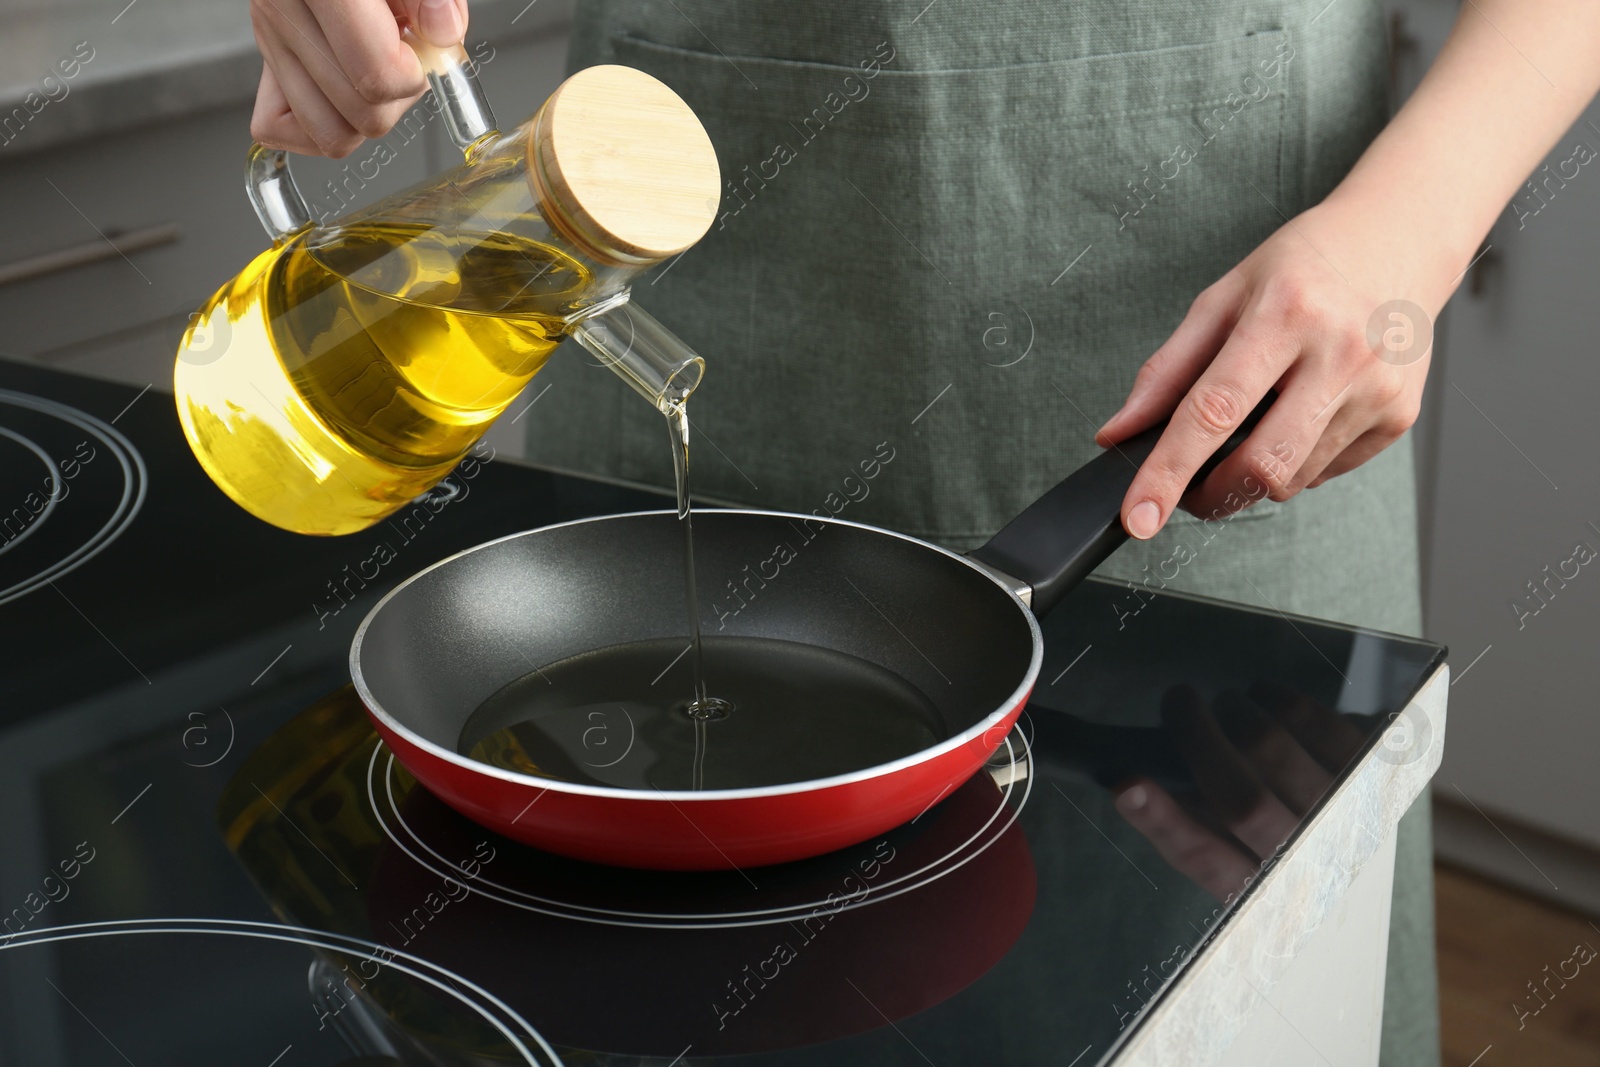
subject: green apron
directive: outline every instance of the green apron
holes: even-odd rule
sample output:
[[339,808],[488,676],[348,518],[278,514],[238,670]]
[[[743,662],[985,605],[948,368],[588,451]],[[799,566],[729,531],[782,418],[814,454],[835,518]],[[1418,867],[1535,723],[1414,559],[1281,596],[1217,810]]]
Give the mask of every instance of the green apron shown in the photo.
[[[738,0],[592,0],[579,6],[572,65],[617,61],[649,71],[680,93],[706,122],[725,175],[719,219],[705,240],[636,289],[635,298],[707,358],[706,381],[693,402],[696,496],[881,524],[962,549],[982,542],[1031,500],[1097,452],[1092,431],[1122,404],[1138,367],[1180,321],[1191,299],[1297,212],[1323,198],[1385,121],[1385,37],[1378,0],[1207,0],[1192,4],[819,0],[799,7]],[[1404,633],[1421,628],[1411,447],[1407,439],[1356,471],[1282,505],[1266,501],[1231,521],[1168,583],[1171,587]],[[551,466],[665,487],[673,479],[662,419],[572,345],[540,375],[553,388],[530,420],[530,459]],[[1428,826],[1423,803],[1402,824],[1387,986],[1383,1064],[1397,1067],[1438,1063]],[[1198,532],[1185,515],[1150,543],[1124,547],[1101,573],[1141,579]],[[894,457],[869,481],[857,475],[888,448]]]

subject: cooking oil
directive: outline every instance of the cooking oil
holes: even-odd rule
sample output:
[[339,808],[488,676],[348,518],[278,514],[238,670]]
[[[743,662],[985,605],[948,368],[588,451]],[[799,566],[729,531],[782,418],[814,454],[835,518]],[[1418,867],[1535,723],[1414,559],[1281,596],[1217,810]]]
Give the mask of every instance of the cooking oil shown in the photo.
[[520,773],[584,784],[647,790],[723,789],[777,786],[854,772],[909,756],[952,736],[940,711],[922,691],[891,671],[847,653],[787,640],[715,635],[704,639],[706,666],[726,714],[710,724],[709,759],[706,722],[692,713],[693,700],[682,697],[687,681],[682,638],[657,638],[602,648],[545,665],[508,684],[481,703],[465,722],[456,750],[486,764]]
[[689,443],[691,426],[687,413],[687,400],[680,400],[665,411],[672,447],[676,487],[677,512],[684,539],[684,571],[690,659],[693,681],[693,695],[683,710],[694,723],[695,741],[691,789],[703,788],[708,724],[725,719],[733,707],[730,702],[708,694],[705,670],[692,530],[692,504],[689,476]]
[[262,254],[202,309],[185,335],[173,378],[180,419],[193,451],[214,481],[246,510],[275,525],[298,533],[332,535],[361,531],[414,499],[446,475],[545,362],[564,334],[563,316],[591,279],[587,267],[553,247],[524,237],[396,224],[370,224],[315,231]]

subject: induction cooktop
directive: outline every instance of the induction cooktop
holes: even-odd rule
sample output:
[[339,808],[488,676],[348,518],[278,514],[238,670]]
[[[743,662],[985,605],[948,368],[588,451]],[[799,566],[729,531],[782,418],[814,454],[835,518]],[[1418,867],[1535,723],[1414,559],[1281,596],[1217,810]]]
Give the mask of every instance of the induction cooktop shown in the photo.
[[[262,1067],[374,1064],[1091,1064],[1107,1062],[1358,759],[1364,758],[1443,658],[1435,644],[1092,579],[1044,622],[1046,662],[1029,709],[983,772],[899,829],[840,852],[778,867],[690,874],[620,870],[546,855],[483,831],[418,787],[373,733],[345,673],[350,635],[378,597],[410,573],[473,544],[549,522],[667,506],[665,497],[486,457],[419,503],[416,521],[337,539],[299,538],[251,519],[209,483],[183,443],[169,395],[0,362],[0,950],[0,1065],[258,1064]],[[1168,814],[1149,838],[1121,815],[1113,797],[1132,783]],[[1267,836],[1239,834],[1242,816],[1269,801],[1284,811]],[[1415,737],[1383,758],[1413,759],[1429,740]],[[1196,845],[1228,862],[1198,866],[1185,859]]]

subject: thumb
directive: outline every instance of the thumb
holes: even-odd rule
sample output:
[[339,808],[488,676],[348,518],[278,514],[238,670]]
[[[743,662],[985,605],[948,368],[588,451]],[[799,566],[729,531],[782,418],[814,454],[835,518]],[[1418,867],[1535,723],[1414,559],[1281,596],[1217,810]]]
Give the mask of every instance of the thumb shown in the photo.
[[428,43],[436,47],[446,47],[463,42],[467,27],[467,0],[391,0],[391,9]]

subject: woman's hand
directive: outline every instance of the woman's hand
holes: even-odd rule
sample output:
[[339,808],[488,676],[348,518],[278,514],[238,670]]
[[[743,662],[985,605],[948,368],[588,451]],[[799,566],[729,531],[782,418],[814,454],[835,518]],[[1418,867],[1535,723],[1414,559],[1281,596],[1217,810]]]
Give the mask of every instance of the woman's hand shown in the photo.
[[251,0],[252,23],[264,64],[251,126],[252,137],[262,144],[304,154],[344,157],[367,137],[383,136],[427,88],[416,56],[400,37],[403,23],[436,47],[460,43],[468,24],[465,0]]
[[[1394,231],[1383,213],[1335,196],[1284,225],[1241,263],[1200,294],[1175,332],[1144,364],[1122,409],[1098,431],[1099,443],[1110,446],[1171,416],[1171,424],[1137,475],[1122,505],[1122,522],[1132,537],[1150,539],[1165,525],[1180,500],[1198,515],[1226,514],[1246,500],[1285,499],[1363,464],[1402,435],[1417,418],[1431,351],[1432,320],[1455,283],[1438,277],[1453,266],[1433,261],[1426,236]],[[1272,388],[1280,395],[1250,437],[1191,494],[1184,496],[1194,473]],[[1384,307],[1395,298],[1412,302],[1409,308]]]
[[[1416,418],[1428,364],[1432,320],[1456,286],[1491,225],[1539,161],[1600,90],[1600,5],[1588,0],[1476,0],[1462,6],[1452,33],[1421,84],[1326,201],[1289,222],[1198,298],[1183,323],[1142,369],[1122,410],[1100,429],[1099,440],[1108,445],[1174,417],[1122,504],[1122,524],[1136,538],[1150,538],[1166,523],[1196,470],[1273,386],[1280,396],[1248,439],[1184,503],[1206,516],[1267,494],[1277,501],[1357,467],[1394,441]],[[1409,313],[1385,306],[1398,299],[1412,303]]]

